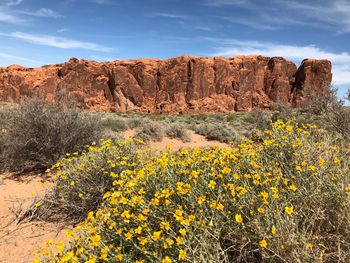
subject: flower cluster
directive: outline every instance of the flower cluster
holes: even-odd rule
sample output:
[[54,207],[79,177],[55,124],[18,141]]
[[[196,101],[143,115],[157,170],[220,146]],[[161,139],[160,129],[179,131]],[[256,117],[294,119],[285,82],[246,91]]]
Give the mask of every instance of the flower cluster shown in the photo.
[[[214,148],[208,149],[185,149],[175,153],[168,151],[146,162],[142,166],[135,169],[126,168],[118,174],[111,173],[113,188],[105,193],[103,206],[97,211],[89,213],[85,221],[81,223],[70,233],[71,241],[64,247],[60,244],[54,248],[52,244],[40,252],[35,262],[83,262],[87,263],[100,262],[219,262],[218,259],[226,258],[242,260],[242,257],[260,259],[278,257],[298,261],[318,259],[325,254],[341,247],[339,240],[331,240],[333,245],[329,246],[319,229],[322,219],[314,219],[316,209],[322,210],[330,205],[329,198],[337,198],[340,209],[350,208],[346,188],[349,184],[349,174],[344,170],[349,164],[342,161],[340,147],[333,145],[326,145],[325,140],[317,139],[315,127],[308,125],[298,126],[292,121],[287,122],[277,121],[271,131],[265,131],[258,142],[245,140],[229,149]],[[298,251],[299,255],[291,254],[293,250]],[[343,222],[333,222],[335,226]],[[343,232],[341,238],[347,238]],[[327,219],[329,214],[322,214]]]
[[[44,196],[43,200],[34,205],[40,209],[39,213],[44,217],[57,216],[66,218],[69,220],[83,220],[88,212],[96,210],[103,200],[102,198],[105,193],[116,186],[117,180],[121,172],[126,170],[130,171],[136,169],[137,166],[141,164],[140,155],[138,151],[139,146],[142,142],[138,140],[128,140],[122,141],[115,139],[101,139],[99,142],[87,147],[87,150],[81,153],[76,152],[71,154],[67,152],[66,157],[55,164],[52,168],[48,170],[53,176],[55,183],[52,189]],[[48,214],[46,210],[50,210]]]

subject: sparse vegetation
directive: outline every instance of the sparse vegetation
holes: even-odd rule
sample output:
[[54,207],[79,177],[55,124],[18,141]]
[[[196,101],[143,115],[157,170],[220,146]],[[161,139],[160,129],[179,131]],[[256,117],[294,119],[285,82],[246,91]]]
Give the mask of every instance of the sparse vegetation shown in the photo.
[[194,126],[193,129],[196,133],[204,136],[209,140],[216,140],[222,142],[229,143],[236,140],[237,136],[235,130],[230,127],[229,126],[222,123],[202,123]]
[[[328,130],[341,135],[344,138],[348,140],[350,139],[350,110],[349,106],[345,106],[346,101],[350,102],[350,97],[346,96],[344,100],[337,97],[337,89],[330,87],[322,94],[309,94],[310,98],[308,104],[300,111],[296,112],[295,116],[300,119],[302,115],[304,118],[304,122],[312,120],[312,122],[317,124],[321,127]],[[347,93],[350,94],[350,89]]]
[[128,119],[128,124],[129,128],[133,129],[137,128],[142,124],[148,121],[144,118],[138,117],[132,117]]
[[172,123],[167,126],[165,132],[168,138],[177,138],[183,141],[184,142],[189,142],[190,140],[190,139],[186,126],[180,123],[176,122],[177,123]]
[[103,120],[103,126],[115,132],[119,132],[127,130],[129,128],[127,120],[123,118],[115,117],[108,117],[107,119]]
[[141,125],[136,128],[137,133],[134,137],[140,139],[145,142],[154,141],[159,141],[163,138],[164,134],[164,130],[160,123],[158,122],[152,121],[148,121],[140,124]]

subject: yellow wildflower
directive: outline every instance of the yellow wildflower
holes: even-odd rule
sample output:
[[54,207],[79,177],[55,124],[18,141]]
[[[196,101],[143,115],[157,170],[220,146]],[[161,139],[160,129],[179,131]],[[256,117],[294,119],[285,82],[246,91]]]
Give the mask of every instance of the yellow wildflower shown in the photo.
[[155,242],[156,241],[159,239],[162,232],[160,231],[155,231],[152,236],[152,238]]
[[313,248],[313,244],[309,242],[309,243],[306,244],[306,249],[311,250]]
[[259,242],[260,247],[265,248],[266,248],[268,244],[266,240],[264,239]]
[[243,218],[242,218],[241,214],[236,214],[235,217],[235,221],[238,223],[242,223],[243,222]]
[[185,260],[187,255],[186,251],[182,249],[180,249],[179,252],[179,260]]
[[285,211],[288,215],[292,215],[294,213],[294,209],[291,205],[291,207],[287,206],[285,207]]
[[91,238],[92,244],[95,246],[99,246],[100,245],[101,237],[100,235],[96,235],[92,237]]
[[172,261],[167,255],[163,260],[162,258],[162,263],[171,263]]
[[215,188],[217,183],[213,180],[210,180],[209,185],[208,183],[209,188],[214,189]]
[[185,236],[187,232],[186,230],[182,228],[182,229],[179,230],[179,233],[183,236]]
[[271,231],[272,235],[275,235],[277,230],[276,231],[276,227],[274,226],[272,226]]

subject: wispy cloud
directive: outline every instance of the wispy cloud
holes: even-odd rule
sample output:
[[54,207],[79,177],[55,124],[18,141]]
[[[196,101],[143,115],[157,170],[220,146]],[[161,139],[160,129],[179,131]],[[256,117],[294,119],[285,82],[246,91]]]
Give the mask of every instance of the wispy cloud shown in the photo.
[[248,0],[206,0],[205,2],[204,0],[204,5],[216,7],[229,6],[235,5],[238,6],[244,6],[247,8],[251,7],[256,6],[252,1]]
[[226,17],[222,16],[221,18],[227,21],[238,24],[246,26],[252,28],[260,30],[275,30],[280,28],[279,26],[273,25],[266,23],[262,23],[259,21],[253,20],[255,19],[240,17]]
[[19,5],[24,1],[22,0],[0,0],[0,22],[17,25],[23,24],[26,22],[28,22],[23,17],[19,16],[11,10],[11,8]]
[[107,5],[116,4],[116,2],[111,0],[90,0],[91,3],[94,3],[100,5]]
[[212,38],[206,38],[206,40],[214,42],[220,47],[216,48],[216,52],[210,54],[213,56],[219,56],[232,57],[238,55],[250,55],[252,54],[270,56],[268,57],[277,56],[281,56],[296,61],[300,61],[305,58],[327,59],[333,62],[334,83],[338,85],[350,84],[350,53],[346,52],[338,53],[324,50],[314,45],[300,46],[280,44],[257,41],[245,41],[234,39]]
[[9,6],[16,6],[22,3],[24,1],[22,0],[2,0],[1,2],[0,0],[0,4],[3,4]]
[[303,1],[301,2],[298,1],[276,0],[281,4],[285,5],[290,9],[300,13],[305,17],[311,18],[315,20],[329,25],[333,25],[338,27],[338,31],[343,32],[350,32],[350,2],[346,0],[335,0],[331,1],[325,0],[318,1],[317,4]]
[[0,35],[17,39],[27,42],[31,43],[59,48],[66,49],[74,49],[72,48],[90,50],[104,52],[110,52],[114,50],[114,49],[90,42],[85,42],[66,38],[47,35],[39,35],[31,34],[20,32],[14,32],[10,33],[0,33]]
[[[1,53],[0,51],[0,58],[11,61],[18,61],[20,63],[24,63],[31,66],[38,66],[43,64],[45,63],[35,60],[34,60],[27,58],[14,55],[6,53]],[[4,63],[3,65],[5,65]]]
[[40,9],[33,11],[18,11],[18,13],[30,16],[40,17],[53,18],[59,18],[63,17],[63,16],[52,10],[47,8],[40,8]]
[[231,56],[237,54],[261,54],[269,56],[280,56],[295,59],[300,59],[308,57],[312,58],[323,59],[328,59],[336,63],[350,63],[350,54],[346,52],[340,53],[335,53],[326,51],[321,49],[314,45],[302,46],[298,46],[278,44],[271,43],[267,42],[251,41],[246,41],[231,39],[211,39],[217,41],[221,41],[221,43],[225,43],[227,47],[222,47],[213,55],[222,56]]
[[8,23],[9,24],[13,24],[17,25],[22,24],[26,22],[26,20],[14,14],[13,14],[7,10],[0,7],[0,22]]
[[151,17],[161,17],[173,19],[178,19],[185,20],[189,18],[189,16],[179,14],[165,13],[153,13],[149,15],[146,16]]
[[107,56],[94,55],[90,55],[89,58],[93,60],[99,61],[100,62],[113,61],[117,59],[118,58],[115,58]]
[[264,30],[279,29],[288,26],[301,25],[305,26],[321,28],[342,33],[350,32],[350,2],[347,0],[324,0],[312,1],[290,0],[273,0],[266,2],[260,2],[249,0],[207,0],[205,5],[212,7],[222,8],[228,6],[234,6],[243,9],[248,9],[250,13],[247,17],[242,18],[235,16],[230,17],[231,22],[244,25],[256,29]]
[[198,26],[194,25],[196,26],[190,26],[191,29],[203,31],[212,31],[214,30],[213,27],[207,26]]
[[57,30],[57,33],[61,33],[69,31],[69,29],[67,28],[61,28]]

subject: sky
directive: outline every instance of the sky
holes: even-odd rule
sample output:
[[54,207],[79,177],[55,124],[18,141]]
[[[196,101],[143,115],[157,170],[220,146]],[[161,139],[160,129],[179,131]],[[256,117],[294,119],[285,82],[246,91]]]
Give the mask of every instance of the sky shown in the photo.
[[333,64],[333,84],[339,91],[340,98],[350,86],[350,0],[176,0],[24,0],[0,0],[0,67],[15,64],[33,67],[38,67],[45,64],[62,63],[72,57],[104,61],[120,59],[151,58],[168,58],[181,55],[202,56],[219,56],[232,57],[236,55],[257,54],[269,56],[282,56],[293,61],[299,66],[303,58],[330,59]]

